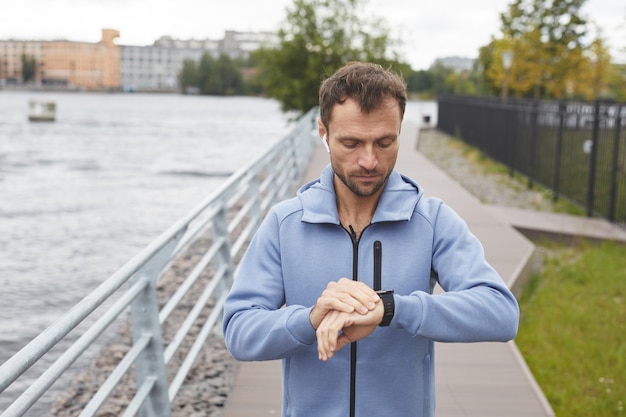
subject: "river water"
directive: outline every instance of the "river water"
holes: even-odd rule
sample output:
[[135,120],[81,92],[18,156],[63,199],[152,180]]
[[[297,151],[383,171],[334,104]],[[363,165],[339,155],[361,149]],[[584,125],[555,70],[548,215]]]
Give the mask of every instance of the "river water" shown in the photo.
[[[278,103],[269,99],[245,97],[226,98],[173,95],[0,92],[0,364],[7,359],[86,295],[174,222],[189,211],[222,183],[228,175],[258,156],[288,132],[290,126]],[[57,120],[53,122],[28,122],[28,101],[32,99],[53,100],[57,106]],[[421,120],[422,115],[436,116],[436,104],[432,102],[410,102],[407,108],[407,119]],[[0,411],[7,405],[8,397],[0,394]]]

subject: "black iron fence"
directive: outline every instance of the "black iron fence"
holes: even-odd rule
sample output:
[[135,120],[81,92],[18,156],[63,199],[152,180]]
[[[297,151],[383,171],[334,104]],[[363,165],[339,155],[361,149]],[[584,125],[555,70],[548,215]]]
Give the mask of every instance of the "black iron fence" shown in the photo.
[[443,96],[438,98],[438,129],[459,138],[514,170],[526,176],[530,187],[536,182],[552,190],[555,200],[564,197],[585,208],[588,216],[598,215],[622,226],[626,226],[626,105],[597,101],[593,103],[508,99],[452,96]]

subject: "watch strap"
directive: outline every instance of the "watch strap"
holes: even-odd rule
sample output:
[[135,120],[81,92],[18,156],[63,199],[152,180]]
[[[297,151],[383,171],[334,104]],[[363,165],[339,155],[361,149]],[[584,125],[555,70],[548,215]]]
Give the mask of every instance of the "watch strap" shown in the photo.
[[394,315],[395,309],[394,290],[382,290],[380,291],[376,291],[380,298],[383,304],[384,310],[383,318],[379,326],[382,327],[388,327]]

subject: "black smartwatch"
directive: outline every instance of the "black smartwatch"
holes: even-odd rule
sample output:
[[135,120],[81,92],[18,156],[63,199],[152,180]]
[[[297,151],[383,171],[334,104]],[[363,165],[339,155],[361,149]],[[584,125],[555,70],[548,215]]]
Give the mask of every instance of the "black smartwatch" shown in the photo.
[[394,294],[394,290],[380,290],[376,292],[380,297],[384,307],[384,311],[383,318],[379,326],[384,327],[389,326],[390,323],[394,315],[395,307]]

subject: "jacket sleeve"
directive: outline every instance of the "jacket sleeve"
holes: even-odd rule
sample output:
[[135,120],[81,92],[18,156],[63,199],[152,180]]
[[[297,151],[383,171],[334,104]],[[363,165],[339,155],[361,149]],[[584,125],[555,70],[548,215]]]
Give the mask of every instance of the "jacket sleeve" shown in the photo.
[[519,309],[517,301],[497,272],[487,263],[481,243],[470,231],[465,222],[448,206],[440,203],[433,222],[433,236],[432,269],[438,277],[438,282],[445,292],[441,294],[431,294],[421,291],[417,291],[409,295],[395,295],[395,314],[391,326],[404,329],[413,335],[419,335],[440,342],[461,342],[506,341],[513,339],[517,332],[519,317]]
[[280,260],[279,221],[275,212],[270,212],[259,228],[242,259],[235,281],[225,301],[224,312],[223,330],[227,348],[236,359],[253,361],[279,359],[287,357],[301,349],[314,343],[316,339],[315,331],[310,322],[309,317],[311,307],[292,305],[284,308],[285,299],[282,270]]

